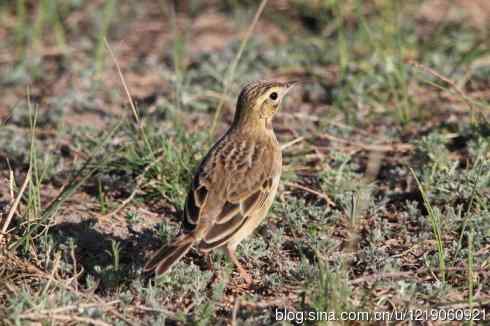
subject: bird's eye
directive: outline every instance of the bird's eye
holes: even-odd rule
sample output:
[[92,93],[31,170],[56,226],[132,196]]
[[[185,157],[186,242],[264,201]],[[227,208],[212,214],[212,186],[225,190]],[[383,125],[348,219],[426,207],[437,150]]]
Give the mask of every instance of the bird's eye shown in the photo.
[[269,95],[270,99],[275,100],[279,97],[278,96],[277,92],[273,92]]

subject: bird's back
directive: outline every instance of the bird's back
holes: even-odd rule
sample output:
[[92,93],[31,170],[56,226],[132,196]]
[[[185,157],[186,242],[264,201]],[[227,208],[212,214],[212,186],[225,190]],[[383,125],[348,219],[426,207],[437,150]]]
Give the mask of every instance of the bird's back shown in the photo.
[[[272,189],[268,189],[274,184],[281,172],[282,159],[279,145],[273,133],[256,137],[238,134],[231,129],[215,144],[204,158],[196,172],[186,201],[184,226],[187,232],[191,231],[195,232],[196,225],[202,228],[200,236],[205,237],[214,225],[226,222],[227,215],[239,214],[243,215],[250,214],[247,209],[254,210],[265,202]],[[238,227],[238,225],[233,225],[229,227]]]

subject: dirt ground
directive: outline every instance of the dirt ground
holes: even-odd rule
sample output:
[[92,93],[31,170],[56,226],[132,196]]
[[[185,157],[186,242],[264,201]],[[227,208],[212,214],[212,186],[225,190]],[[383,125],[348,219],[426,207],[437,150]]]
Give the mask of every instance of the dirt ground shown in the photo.
[[[465,325],[485,324],[490,306],[490,126],[487,118],[490,106],[490,6],[488,1],[309,1],[273,0],[261,2],[253,1],[89,1],[19,1],[0,4],[0,223],[7,231],[0,238],[0,318],[5,325],[123,325],[250,324],[459,325],[458,314],[466,314]],[[146,257],[179,232],[186,191],[197,163],[232,121],[237,94],[246,81],[272,79],[303,81],[289,96],[274,121],[274,129],[283,147],[284,170],[278,195],[266,222],[239,249],[240,260],[253,275],[254,285],[247,288],[224,254],[216,251],[211,270],[205,256],[193,251],[169,273],[158,279],[141,271]],[[374,312],[420,311],[420,320],[374,320]],[[369,312],[371,320],[339,319],[341,312]],[[337,320],[319,320],[317,312],[332,312]],[[290,311],[291,321],[278,321],[278,311]]]

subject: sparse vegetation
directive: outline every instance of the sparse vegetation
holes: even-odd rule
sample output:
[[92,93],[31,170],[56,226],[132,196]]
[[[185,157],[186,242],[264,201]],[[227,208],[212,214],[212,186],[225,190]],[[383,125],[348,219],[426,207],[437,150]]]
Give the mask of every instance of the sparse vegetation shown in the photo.
[[[0,229],[0,292],[0,324],[93,325],[233,324],[267,325],[275,323],[275,309],[295,311],[399,311],[403,309],[478,309],[490,315],[490,84],[490,7],[487,0],[365,1],[268,1],[255,26],[252,22],[261,2],[255,1],[93,1],[20,0],[0,2]],[[274,125],[284,149],[284,171],[279,193],[267,220],[239,249],[242,263],[253,273],[254,287],[245,290],[231,264],[219,251],[212,256],[215,269],[211,270],[205,257],[193,252],[161,279],[142,274],[144,258],[179,231],[183,201],[196,163],[231,121],[237,92],[246,81],[269,77],[304,80],[303,85],[290,94]],[[115,65],[117,60],[135,106],[133,112]],[[330,324],[365,324],[357,320]],[[464,321],[468,325],[484,324],[480,321]],[[245,43],[246,30],[254,29]],[[109,54],[105,38],[115,57]]]

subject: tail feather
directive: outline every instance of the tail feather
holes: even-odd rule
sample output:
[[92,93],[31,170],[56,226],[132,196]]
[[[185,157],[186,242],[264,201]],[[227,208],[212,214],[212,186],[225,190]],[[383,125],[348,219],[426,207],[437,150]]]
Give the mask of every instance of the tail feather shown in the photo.
[[145,272],[153,271],[153,269],[158,276],[166,272],[176,263],[189,251],[193,244],[193,241],[180,241],[176,243],[169,246],[165,246],[161,248],[154,254],[150,258],[146,263],[144,267]]

